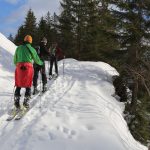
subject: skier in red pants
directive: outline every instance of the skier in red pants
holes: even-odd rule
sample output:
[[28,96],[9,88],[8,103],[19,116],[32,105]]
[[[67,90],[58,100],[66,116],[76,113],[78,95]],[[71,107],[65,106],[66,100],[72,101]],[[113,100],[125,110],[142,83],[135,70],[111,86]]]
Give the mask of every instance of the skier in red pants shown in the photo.
[[24,39],[24,44],[17,47],[16,52],[15,50],[14,61],[15,66],[16,64],[15,77],[15,84],[16,88],[14,96],[14,104],[16,108],[16,109],[20,109],[20,96],[21,98],[20,92],[21,88],[26,88],[26,90],[23,105],[25,108],[29,108],[29,101],[31,94],[31,88],[33,77],[34,70],[33,69],[32,61],[33,61],[39,65],[43,65],[43,62],[42,62],[37,54],[36,50],[31,46],[32,42],[32,38],[30,35],[26,35]]

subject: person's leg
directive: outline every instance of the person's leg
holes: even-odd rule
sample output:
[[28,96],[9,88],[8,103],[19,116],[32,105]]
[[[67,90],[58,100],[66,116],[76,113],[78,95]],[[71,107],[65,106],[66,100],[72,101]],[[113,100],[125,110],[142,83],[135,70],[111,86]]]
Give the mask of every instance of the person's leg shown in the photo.
[[20,94],[21,87],[16,87],[15,92],[15,96],[20,96],[18,97],[22,96]]
[[50,68],[49,75],[52,76],[52,74],[53,62],[53,60],[54,62],[53,57],[51,57],[50,62]]
[[34,65],[34,71],[33,82],[33,86],[36,87],[37,87],[37,82],[38,78],[39,68],[37,65]]
[[26,88],[25,97],[31,97],[31,88],[29,87]]
[[55,72],[57,76],[58,74],[58,67],[57,60],[56,56],[54,61],[55,65]]
[[23,105],[25,108],[29,108],[29,101],[31,97],[31,89],[32,88],[28,87],[26,89],[24,100]]
[[45,63],[44,63],[41,70],[42,81],[43,85],[43,91],[41,92],[45,92],[47,89],[47,85],[46,87],[47,81],[47,80],[45,68]]
[[20,95],[21,97],[20,92],[21,88],[20,87],[16,87],[15,93],[14,96],[14,104],[17,109],[20,109]]
[[45,63],[44,63],[41,69],[41,71],[42,81],[43,85],[47,84],[47,80],[45,67]]
[[38,65],[34,65],[34,71],[33,84],[34,89],[33,90],[33,95],[37,93],[38,92],[37,88],[37,84],[39,71],[40,69]]

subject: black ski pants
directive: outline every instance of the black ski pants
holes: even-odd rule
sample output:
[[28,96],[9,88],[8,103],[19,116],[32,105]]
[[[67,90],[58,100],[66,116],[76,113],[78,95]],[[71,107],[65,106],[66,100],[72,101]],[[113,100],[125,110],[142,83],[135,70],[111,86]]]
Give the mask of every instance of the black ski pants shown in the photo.
[[42,81],[43,85],[47,84],[47,80],[45,68],[45,64],[44,62],[43,66],[42,66],[35,64],[34,65],[34,71],[33,84],[34,87],[37,87],[37,84],[39,72],[40,72],[42,77]]
[[[21,91],[21,87],[16,87],[15,92],[15,96],[20,97],[21,96],[20,91]],[[28,87],[26,88],[25,97],[31,96],[31,89],[32,88]]]
[[51,56],[50,61],[50,68],[49,75],[52,75],[53,63],[55,66],[55,73],[58,74],[58,69],[57,60],[56,56]]

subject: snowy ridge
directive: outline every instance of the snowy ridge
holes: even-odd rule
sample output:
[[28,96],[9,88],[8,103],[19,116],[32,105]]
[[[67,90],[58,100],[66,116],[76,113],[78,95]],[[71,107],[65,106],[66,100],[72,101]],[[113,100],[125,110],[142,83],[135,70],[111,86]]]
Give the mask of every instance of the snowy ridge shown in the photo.
[[7,103],[9,102],[8,100],[12,94],[13,89],[14,85],[14,71],[15,67],[13,63],[13,56],[15,52],[16,46],[10,41],[2,34],[0,32],[0,90],[1,88],[0,95],[0,115],[4,112],[6,112],[6,110],[4,110],[6,106],[6,101]]
[[9,40],[2,34],[0,32],[0,47],[4,49],[13,55],[14,55],[16,49],[16,45]]
[[[108,64],[101,62],[83,62],[72,59],[65,59],[59,62],[59,77],[55,80],[48,82],[48,91],[41,97],[36,96],[31,99],[31,108],[24,118],[19,121],[6,122],[8,108],[9,110],[13,104],[11,97],[13,93],[13,87],[14,77],[13,73],[4,71],[5,68],[1,68],[2,74],[0,77],[0,89],[3,89],[0,93],[0,117],[0,149],[5,150],[51,150],[123,150],[147,150],[147,148],[136,141],[134,139],[129,131],[126,123],[123,117],[124,104],[119,102],[112,96],[115,92],[112,82],[112,75],[118,75],[116,70]],[[65,70],[63,75],[63,61],[65,64]],[[3,66],[8,68],[9,64]],[[46,63],[47,68],[48,70],[48,63]],[[22,96],[21,103],[23,100]]]

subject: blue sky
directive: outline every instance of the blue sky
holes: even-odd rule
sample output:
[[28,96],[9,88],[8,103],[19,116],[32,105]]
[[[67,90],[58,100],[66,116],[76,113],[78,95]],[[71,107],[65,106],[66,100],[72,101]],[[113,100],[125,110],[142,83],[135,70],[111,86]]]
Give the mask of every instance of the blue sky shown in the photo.
[[17,31],[18,27],[23,23],[27,12],[30,8],[33,10],[37,19],[38,20],[41,16],[45,16],[45,15],[49,10],[52,15],[55,12],[59,13],[60,8],[59,1],[60,0],[0,0],[0,32],[6,36],[8,36],[10,33],[14,35],[18,32]]

